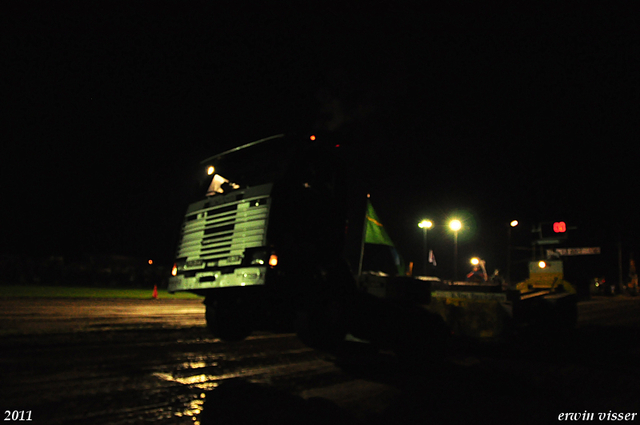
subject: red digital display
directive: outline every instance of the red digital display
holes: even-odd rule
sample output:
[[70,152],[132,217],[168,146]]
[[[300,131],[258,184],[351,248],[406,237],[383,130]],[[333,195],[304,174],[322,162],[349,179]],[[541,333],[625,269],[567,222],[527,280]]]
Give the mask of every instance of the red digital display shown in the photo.
[[553,225],[553,231],[556,233],[562,233],[566,232],[566,223],[564,222],[554,222]]

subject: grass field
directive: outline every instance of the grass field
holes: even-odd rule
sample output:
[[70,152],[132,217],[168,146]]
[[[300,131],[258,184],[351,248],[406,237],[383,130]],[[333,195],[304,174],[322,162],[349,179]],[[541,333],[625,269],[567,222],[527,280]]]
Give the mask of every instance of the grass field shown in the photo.
[[[0,286],[0,297],[32,297],[55,298],[119,298],[142,299],[152,299],[153,289],[125,289],[103,288],[67,287],[43,286],[17,286]],[[158,290],[157,295],[158,299],[201,299],[202,297],[189,293],[179,292],[181,293],[170,294],[165,290]]]

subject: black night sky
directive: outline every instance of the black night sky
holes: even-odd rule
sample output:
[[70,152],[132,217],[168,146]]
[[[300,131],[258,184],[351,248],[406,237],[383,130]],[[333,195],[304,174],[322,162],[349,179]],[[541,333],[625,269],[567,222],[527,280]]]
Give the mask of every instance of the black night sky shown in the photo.
[[[361,163],[353,164],[370,184],[372,199],[383,222],[407,259],[421,264],[422,232],[416,225],[425,216],[442,226],[454,214],[465,220],[460,236],[460,258],[476,255],[486,258],[488,269],[504,268],[508,222],[515,218],[522,223],[513,233],[514,245],[530,246],[532,224],[561,220],[576,226],[566,246],[602,246],[604,254],[597,259],[598,274],[616,270],[619,240],[625,262],[639,245],[638,202],[639,25],[637,14],[608,5],[600,10],[437,10],[416,6],[367,7],[348,2],[340,8],[308,7],[294,9],[208,6],[204,3],[106,2],[87,6],[80,2],[75,6],[23,5],[3,13],[2,59],[3,139],[2,171],[4,216],[0,246],[2,255],[69,255],[120,254],[170,262],[199,161],[224,149],[282,132],[316,132],[349,141],[361,154]],[[429,232],[429,243],[445,273],[452,257],[452,235],[441,226]]]

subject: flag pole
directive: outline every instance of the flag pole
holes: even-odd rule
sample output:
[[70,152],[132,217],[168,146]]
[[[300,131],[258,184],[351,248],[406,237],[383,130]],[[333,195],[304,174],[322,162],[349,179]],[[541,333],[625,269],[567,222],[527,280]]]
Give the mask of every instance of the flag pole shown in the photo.
[[369,202],[370,194],[367,194],[367,200],[365,206],[365,210],[363,222],[361,241],[359,261],[358,269],[357,274],[357,281],[359,284],[362,273],[364,252],[367,224],[367,217],[369,209]]

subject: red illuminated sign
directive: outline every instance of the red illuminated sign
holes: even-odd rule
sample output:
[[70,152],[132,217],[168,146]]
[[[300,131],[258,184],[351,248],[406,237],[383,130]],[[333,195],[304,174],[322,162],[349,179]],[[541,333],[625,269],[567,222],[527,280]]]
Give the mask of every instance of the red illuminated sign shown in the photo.
[[566,232],[566,223],[561,221],[562,222],[554,222],[553,225],[553,231],[556,233],[562,233]]

